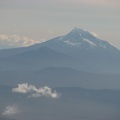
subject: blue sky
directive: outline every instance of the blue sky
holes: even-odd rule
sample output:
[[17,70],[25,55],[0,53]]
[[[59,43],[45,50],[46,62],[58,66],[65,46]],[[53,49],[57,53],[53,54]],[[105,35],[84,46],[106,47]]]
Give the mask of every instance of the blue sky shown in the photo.
[[10,46],[12,47],[15,46],[25,46],[30,45],[34,43],[39,43],[37,42],[47,40],[49,39],[57,36],[66,34],[74,28],[77,27],[81,28],[90,32],[94,32],[99,36],[97,37],[110,42],[118,47],[120,47],[120,0],[0,0],[0,33],[0,47],[2,48],[6,48]]

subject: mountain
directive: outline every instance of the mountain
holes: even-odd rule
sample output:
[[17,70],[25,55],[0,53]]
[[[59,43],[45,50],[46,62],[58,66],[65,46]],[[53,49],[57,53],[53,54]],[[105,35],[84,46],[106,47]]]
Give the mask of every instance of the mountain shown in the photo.
[[[39,49],[41,46],[45,46],[55,50],[58,51],[65,53],[67,53],[71,54],[71,51],[77,50],[79,50],[74,52],[80,53],[77,56],[82,52],[83,52],[87,50],[87,52],[91,50],[97,49],[99,50],[101,49],[103,51],[109,51],[113,53],[115,53],[120,52],[120,50],[119,50],[113,46],[109,43],[100,39],[97,38],[87,31],[84,30],[79,28],[74,28],[72,31],[67,34],[66,35],[57,37],[49,40],[45,42],[36,44],[28,47],[15,48],[0,50],[0,58],[1,58],[17,54],[22,53],[27,51]],[[83,50],[84,48],[84,51],[82,51]],[[81,48],[81,51],[80,50]]]
[[84,71],[103,72],[109,72],[113,73],[118,72],[119,74],[120,66],[119,62],[120,60],[120,51],[109,43],[100,39],[97,38],[90,33],[81,29],[77,28],[75,28],[69,33],[64,36],[61,36],[50,40],[42,43],[31,46],[29,46],[33,49],[36,49],[40,47],[41,46],[46,46],[53,49],[53,50],[61,52],[69,55],[75,57],[78,62],[77,61],[77,66],[74,66],[75,69],[84,70]]
[[104,73],[120,73],[120,62],[119,64],[120,58],[120,50],[119,50],[107,42],[97,38],[90,33],[84,30],[77,28],[75,28],[69,33],[63,36],[60,36],[47,41],[42,43],[37,44],[27,47],[10,49],[6,50],[1,50],[0,53],[0,64],[1,70],[24,70],[41,69],[52,66],[57,67],[69,67],[83,71],[89,72]]
[[97,54],[101,52],[111,52],[115,54],[116,53],[117,55],[118,51],[120,55],[120,51],[109,43],[100,39],[97,38],[90,33],[81,29],[77,28],[74,29],[69,33],[64,36],[61,36],[48,41],[44,42],[40,44],[33,45],[32,48],[36,48],[42,46],[46,46],[60,52],[66,53],[77,57],[84,53],[85,54],[81,56],[83,56],[89,52],[93,52],[93,54],[97,53]]

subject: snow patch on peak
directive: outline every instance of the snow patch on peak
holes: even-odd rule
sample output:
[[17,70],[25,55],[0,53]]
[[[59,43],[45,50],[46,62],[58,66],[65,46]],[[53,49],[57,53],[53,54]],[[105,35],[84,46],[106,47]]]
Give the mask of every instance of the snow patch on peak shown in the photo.
[[67,44],[73,46],[80,46],[82,44],[77,42],[72,42],[69,40],[65,40],[67,41],[63,41]]
[[86,38],[82,39],[87,42],[91,45],[94,46],[98,46],[96,44],[88,39],[84,39]]
[[81,32],[80,35],[83,40],[83,41],[87,42],[92,46],[98,46],[96,44],[88,39],[82,37]]

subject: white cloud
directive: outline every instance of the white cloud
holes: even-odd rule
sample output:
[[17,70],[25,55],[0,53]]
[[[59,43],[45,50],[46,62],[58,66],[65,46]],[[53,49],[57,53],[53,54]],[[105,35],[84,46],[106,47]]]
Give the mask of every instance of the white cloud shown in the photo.
[[30,45],[42,42],[43,41],[34,40],[28,37],[21,37],[17,35],[12,35],[0,34],[0,47],[4,46],[9,47],[21,47],[30,46]]
[[6,105],[4,112],[2,114],[5,116],[11,116],[16,114],[20,112],[19,111],[16,105],[14,104],[15,105],[7,106]]
[[30,94],[29,97],[38,97],[42,96],[54,98],[58,98],[60,96],[56,91],[52,91],[52,89],[47,86],[45,86],[40,88],[36,88],[36,86],[32,85],[27,84],[29,83],[21,83],[23,84],[18,84],[18,87],[16,88],[14,88],[13,87],[12,92],[16,92],[20,93],[25,94],[29,93]]
[[24,83],[22,84],[18,84],[18,87],[17,88],[13,88],[12,91],[15,92],[22,93],[24,94],[34,91],[38,90],[37,89],[35,86],[27,84],[28,83]]

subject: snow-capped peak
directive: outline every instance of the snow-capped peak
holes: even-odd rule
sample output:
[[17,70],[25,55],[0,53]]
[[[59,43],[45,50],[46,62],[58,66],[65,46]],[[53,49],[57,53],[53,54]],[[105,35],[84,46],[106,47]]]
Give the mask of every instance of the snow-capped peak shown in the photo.
[[88,44],[93,47],[96,47],[97,45],[95,41],[94,39],[93,41],[93,37],[95,39],[97,38],[93,36],[93,35],[86,31],[82,29],[78,28],[74,28],[71,32],[64,36],[62,40],[64,40],[62,41],[69,45],[73,46],[77,46],[78,47],[83,44]]
[[106,41],[100,39],[96,37],[89,32],[79,28],[75,28],[67,34],[66,35],[57,37],[42,44],[44,44],[44,45],[59,51],[67,51],[67,49],[71,49],[72,47],[72,51],[74,49],[79,50],[77,49],[82,50],[94,50],[92,49],[96,50],[109,51],[112,49],[114,49],[116,51],[117,49]]

